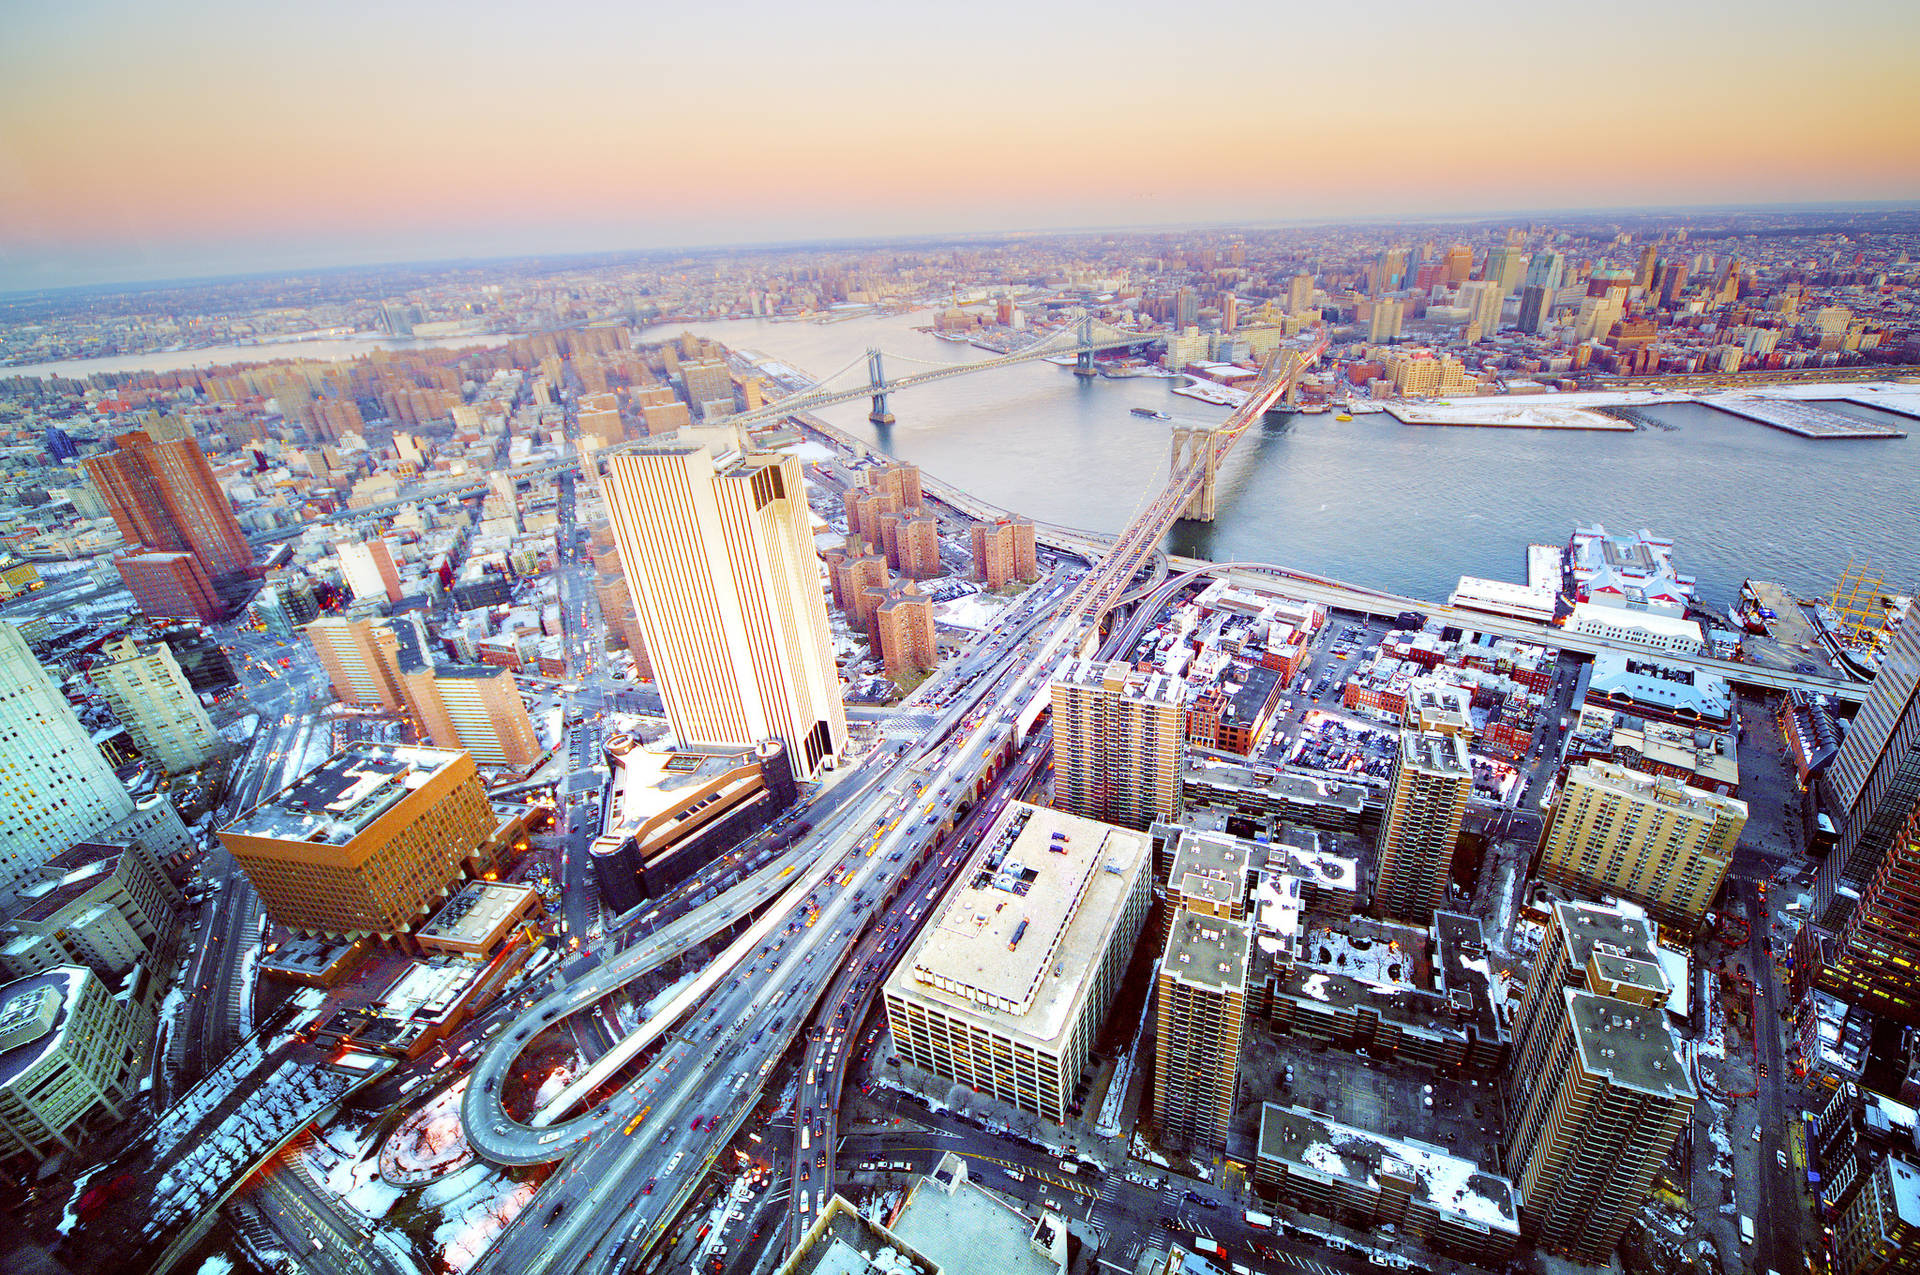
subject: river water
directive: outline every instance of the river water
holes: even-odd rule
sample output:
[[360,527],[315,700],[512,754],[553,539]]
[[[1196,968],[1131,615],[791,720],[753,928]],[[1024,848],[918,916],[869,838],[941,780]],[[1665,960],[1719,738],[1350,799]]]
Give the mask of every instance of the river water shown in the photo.
[[[1361,415],[1344,424],[1330,414],[1273,419],[1245,435],[1222,469],[1217,522],[1176,525],[1168,544],[1177,552],[1220,560],[1267,561],[1427,599],[1445,599],[1462,573],[1523,581],[1528,542],[1564,544],[1576,524],[1600,521],[1616,532],[1646,528],[1673,539],[1678,567],[1697,576],[1703,600],[1728,603],[1746,577],[1779,581],[1806,595],[1828,592],[1851,556],[1870,561],[1896,590],[1920,585],[1920,439],[1812,441],[1690,403],[1645,409],[1670,428],[1616,433],[1402,426],[1386,415]],[[1128,409],[1145,405],[1194,422],[1219,422],[1227,411],[1173,394],[1165,379],[1081,380],[1059,366],[1037,362],[917,387],[892,398],[895,426],[874,427],[865,400],[820,411],[830,422],[997,504],[1045,520],[1101,531],[1117,531],[1166,475],[1171,423],[1133,416]],[[980,360],[992,355],[911,330],[931,319],[924,313],[824,324],[754,320],[694,324],[692,330],[823,378],[833,374],[878,345],[895,376],[929,363]],[[1920,423],[1849,404],[1838,409],[1920,432]],[[649,329],[650,341],[686,330],[680,325]]]

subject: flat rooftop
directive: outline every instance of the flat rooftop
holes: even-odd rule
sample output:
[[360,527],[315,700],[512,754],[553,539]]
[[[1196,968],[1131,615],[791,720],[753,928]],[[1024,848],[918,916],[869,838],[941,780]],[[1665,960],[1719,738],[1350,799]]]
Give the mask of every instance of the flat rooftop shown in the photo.
[[616,737],[608,741],[608,751],[614,755],[616,774],[613,795],[606,810],[604,835],[629,836],[656,817],[683,807],[696,791],[737,770],[754,765],[760,759],[752,748],[735,751],[646,749],[630,737]]
[[1612,1084],[1656,1095],[1689,1100],[1697,1097],[1676,1041],[1666,1024],[1664,999],[1649,1007],[1575,989],[1565,989],[1569,1012],[1583,1067],[1591,1074],[1606,1075]]
[[1367,792],[1364,786],[1340,783],[1298,774],[1227,763],[1189,766],[1182,773],[1182,782],[1259,794],[1301,804],[1336,807],[1358,818],[1364,806]]
[[904,1242],[936,1263],[944,1275],[1060,1275],[1060,1268],[1031,1244],[1034,1222],[971,1181],[961,1181],[949,1191],[932,1177],[918,1178],[889,1229]]
[[418,933],[417,937],[453,943],[482,944],[504,923],[530,906],[531,897],[537,893],[532,885],[500,882],[473,881],[468,883],[452,896]]
[[1704,818],[1714,817],[1747,819],[1748,807],[1744,801],[1694,788],[1668,776],[1656,776],[1602,761],[1588,761],[1569,769],[1567,782],[1570,788],[1575,783]]
[[59,966],[0,987],[0,1037],[11,1037],[16,1043],[0,1052],[0,1086],[6,1085],[40,1061],[50,1051],[57,1047],[65,1034],[68,1018],[90,972],[77,966]]
[[222,829],[225,833],[274,840],[345,845],[410,793],[422,787],[466,754],[459,752],[411,746],[360,742],[350,744]]
[[1249,869],[1252,865],[1257,847],[1226,833],[1188,829],[1178,840],[1169,872],[1169,887],[1189,899],[1204,899],[1221,906],[1237,906],[1243,901]]
[[1419,772],[1442,777],[1460,777],[1472,774],[1464,739],[1456,736],[1409,730],[1401,730],[1400,765],[1410,767]]
[[1555,902],[1554,913],[1568,937],[1570,964],[1585,968],[1598,945],[1605,945],[1613,949],[1617,955],[1658,966],[1654,927],[1643,914],[1630,913],[1617,908],[1575,901]]
[[971,874],[922,933],[888,985],[940,1006],[993,1020],[1005,1032],[1048,1042],[1065,1032],[1122,912],[1136,875],[1151,870],[1147,835],[1044,807],[1011,802],[987,833],[968,868]]
[[1245,991],[1252,940],[1252,927],[1244,921],[1232,921],[1182,910],[1170,923],[1168,942],[1162,960],[1162,969],[1182,982],[1211,991],[1226,993]]
[[1518,1235],[1519,1192],[1509,1178],[1485,1172],[1475,1163],[1418,1141],[1391,1138],[1329,1119],[1316,1112],[1269,1102],[1262,1106],[1257,1156],[1286,1166],[1288,1171],[1326,1180],[1339,1179],[1373,1192],[1382,1188],[1384,1178],[1411,1185],[1410,1197],[1460,1224],[1474,1229]]

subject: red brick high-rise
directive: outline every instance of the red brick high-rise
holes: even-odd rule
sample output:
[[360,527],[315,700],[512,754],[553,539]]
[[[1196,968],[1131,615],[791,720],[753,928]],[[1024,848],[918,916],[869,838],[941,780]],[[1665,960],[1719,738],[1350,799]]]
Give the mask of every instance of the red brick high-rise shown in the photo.
[[254,554],[202,449],[192,437],[155,442],[146,433],[135,431],[117,436],[113,452],[85,458],[84,464],[125,541],[150,553],[184,552],[192,556],[208,580],[215,581],[245,571],[254,564]]

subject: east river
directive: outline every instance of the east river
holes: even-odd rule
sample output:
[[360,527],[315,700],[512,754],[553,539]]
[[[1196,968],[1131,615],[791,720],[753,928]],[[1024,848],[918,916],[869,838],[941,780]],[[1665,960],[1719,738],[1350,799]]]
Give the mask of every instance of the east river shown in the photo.
[[[1782,582],[1804,595],[1827,593],[1851,557],[1871,563],[1897,591],[1920,585],[1920,439],[1812,441],[1691,403],[1645,408],[1669,428],[1622,433],[1402,426],[1386,415],[1276,417],[1244,437],[1222,470],[1218,521],[1177,525],[1168,542],[1176,552],[1220,560],[1267,561],[1423,598],[1444,599],[1462,573],[1521,581],[1527,543],[1564,543],[1575,524],[1600,521],[1616,532],[1645,528],[1674,539],[1680,569],[1696,574],[1704,600],[1725,604],[1747,576]],[[822,410],[824,419],[994,503],[1043,520],[1100,531],[1117,531],[1165,478],[1171,423],[1131,415],[1136,405],[1168,412],[1176,421],[1215,422],[1227,411],[1170,392],[1176,382],[1150,378],[1081,380],[1059,366],[1036,362],[914,388],[892,398],[895,426],[873,426],[864,400]],[[857,318],[829,324],[756,320],[655,326],[643,338],[657,341],[690,329],[822,379],[855,362],[862,380],[867,347],[882,348],[890,376],[992,354],[913,330],[933,317],[923,311],[907,316]],[[375,347],[372,341],[354,339],[238,346],[2,369],[0,375],[168,368],[287,357],[345,358]],[[1920,435],[1920,423],[1841,403],[1835,409],[1889,421]],[[416,344],[472,344],[475,337]]]
[[[1168,542],[1176,552],[1219,560],[1267,561],[1427,599],[1444,599],[1462,573],[1523,581],[1528,542],[1564,544],[1576,524],[1598,521],[1615,531],[1646,529],[1674,539],[1679,567],[1697,576],[1703,600],[1724,605],[1747,577],[1779,581],[1807,596],[1829,592],[1851,556],[1871,563],[1897,591],[1920,585],[1920,439],[1812,441],[1691,403],[1645,408],[1669,428],[1620,433],[1403,426],[1384,414],[1291,416],[1248,432],[1222,469],[1218,521],[1177,525]],[[1146,378],[1081,380],[1062,367],[1038,361],[907,390],[890,400],[896,425],[873,426],[864,400],[820,411],[822,418],[985,499],[1040,519],[1100,531],[1117,531],[1166,476],[1171,423],[1131,415],[1137,405],[1201,423],[1223,420],[1227,411],[1170,392],[1177,382]],[[644,333],[652,341],[690,329],[820,378],[834,374],[878,345],[893,377],[932,363],[987,359],[992,354],[912,330],[932,321],[926,311],[899,317],[867,317],[828,324],[758,320],[658,326]],[[1843,403],[1838,409],[1920,432],[1919,422]]]

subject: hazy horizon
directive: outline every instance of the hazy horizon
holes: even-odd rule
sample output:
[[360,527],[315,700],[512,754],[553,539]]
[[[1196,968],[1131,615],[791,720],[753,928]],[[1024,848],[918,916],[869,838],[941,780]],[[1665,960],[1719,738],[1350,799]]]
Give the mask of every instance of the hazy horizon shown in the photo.
[[437,260],[1191,224],[1476,219],[1494,209],[1622,209],[1920,202],[1920,85],[1909,73],[1920,11],[1892,0],[1837,0],[1811,25],[1801,9],[1763,0],[1738,14],[1631,0],[1604,13],[1530,11],[1474,0],[1445,12],[1399,0],[1355,12],[1294,13],[1237,2],[1139,14],[1110,6],[1038,11],[997,0],[967,8],[874,12],[853,4],[797,10],[738,0],[693,13],[582,5],[537,20],[506,6],[337,4],[320,24],[304,11],[198,0],[153,11],[89,3],[13,12],[0,78],[0,291]]

